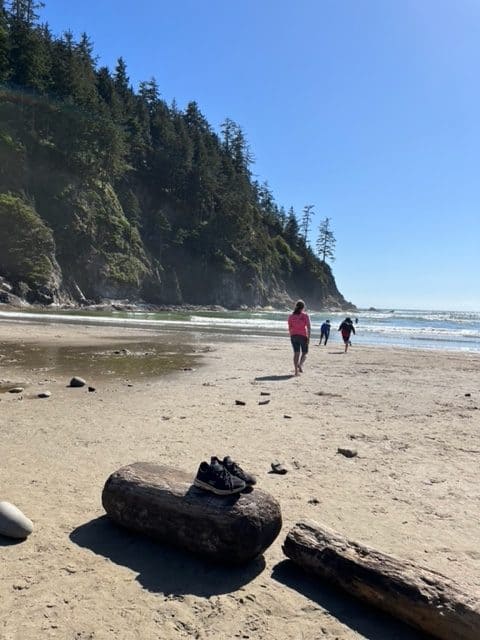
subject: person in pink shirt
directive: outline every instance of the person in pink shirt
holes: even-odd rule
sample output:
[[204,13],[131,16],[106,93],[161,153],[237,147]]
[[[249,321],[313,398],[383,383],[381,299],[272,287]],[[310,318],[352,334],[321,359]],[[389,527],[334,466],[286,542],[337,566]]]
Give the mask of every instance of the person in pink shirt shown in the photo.
[[[311,326],[309,317],[305,310],[305,304],[302,300],[298,300],[292,313],[288,319],[288,324],[291,342],[294,352],[293,362],[296,376],[303,371],[303,366],[308,352],[308,348],[311,330]],[[300,351],[302,355],[300,356]]]

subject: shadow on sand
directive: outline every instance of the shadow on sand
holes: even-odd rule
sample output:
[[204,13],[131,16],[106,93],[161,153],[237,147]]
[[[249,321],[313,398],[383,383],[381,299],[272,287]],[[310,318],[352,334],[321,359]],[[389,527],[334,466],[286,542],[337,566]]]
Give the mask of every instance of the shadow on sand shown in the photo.
[[288,380],[294,377],[296,377],[292,374],[287,374],[283,375],[274,375],[258,377],[255,378],[255,381],[281,381]]
[[271,577],[280,583],[297,591],[316,603],[341,622],[358,633],[367,640],[431,640],[431,636],[427,635],[415,630],[392,617],[368,605],[364,604],[342,592],[320,582],[306,574],[290,560],[285,560],[274,567]]
[[0,534],[0,547],[4,547],[17,545],[22,543],[26,541],[23,539],[11,538]]
[[138,574],[136,580],[148,591],[179,595],[193,595],[204,597],[232,592],[249,583],[265,568],[264,557],[260,557],[243,567],[216,565],[189,553],[156,543],[139,534],[132,533],[115,525],[105,515],[76,528],[70,535],[70,539],[75,543],[109,559],[115,563],[129,568]]

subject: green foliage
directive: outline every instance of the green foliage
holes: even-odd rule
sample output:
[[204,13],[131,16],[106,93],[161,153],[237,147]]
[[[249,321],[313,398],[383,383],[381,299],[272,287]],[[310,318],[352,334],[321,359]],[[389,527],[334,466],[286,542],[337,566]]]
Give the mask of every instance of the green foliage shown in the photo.
[[0,2],[0,85],[4,84],[8,79],[10,73],[9,54],[9,36],[6,12],[5,11],[2,2]]
[[[193,100],[183,110],[164,101],[155,78],[140,83],[138,93],[131,86],[125,61],[120,57],[114,70],[97,66],[92,44],[85,33],[77,40],[69,30],[59,37],[51,34],[47,26],[39,26],[36,15],[42,4],[33,0],[13,0],[6,11],[0,0],[0,82],[9,84],[0,90],[0,191],[8,191],[36,204],[34,209],[23,203],[35,224],[24,213],[17,219],[22,229],[14,236],[25,250],[24,258],[16,251],[18,270],[11,257],[0,264],[0,271],[43,282],[50,272],[44,259],[53,248],[65,280],[77,283],[88,297],[144,294],[157,302],[240,303],[261,304],[280,291],[297,296],[306,285],[317,299],[333,280],[328,269],[307,247],[305,240],[311,217],[311,206],[304,211],[302,234],[295,214],[278,206],[267,183],[260,184],[251,177],[252,154],[242,128],[228,117],[217,134]],[[38,255],[37,266],[26,266],[32,255]]]
[[318,237],[316,243],[316,247],[318,255],[323,263],[325,263],[327,258],[333,261],[335,260],[334,251],[336,240],[333,233],[331,225],[331,219],[327,217],[320,222],[318,233]]
[[12,136],[0,129],[0,191],[12,191],[17,192],[21,191],[25,181],[25,147],[19,142],[14,140]]
[[22,281],[33,287],[47,284],[52,276],[53,270],[51,259],[54,254],[54,243],[51,231],[44,223],[33,208],[16,196],[2,192],[0,196],[0,272],[13,281]]

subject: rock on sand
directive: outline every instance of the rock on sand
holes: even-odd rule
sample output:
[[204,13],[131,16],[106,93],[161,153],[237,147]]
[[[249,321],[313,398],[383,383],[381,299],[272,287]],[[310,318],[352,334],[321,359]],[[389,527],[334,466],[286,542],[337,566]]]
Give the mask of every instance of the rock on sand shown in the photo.
[[0,501],[0,534],[8,537],[22,539],[26,538],[33,530],[33,524],[30,519],[25,516],[16,506],[6,501]]

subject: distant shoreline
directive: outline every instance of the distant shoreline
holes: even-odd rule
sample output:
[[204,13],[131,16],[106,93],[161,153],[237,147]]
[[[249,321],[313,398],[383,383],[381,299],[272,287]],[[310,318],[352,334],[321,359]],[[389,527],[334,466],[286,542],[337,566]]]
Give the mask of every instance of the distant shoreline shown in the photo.
[[[91,337],[107,329],[119,335],[124,331],[140,331],[151,334],[172,336],[175,332],[184,340],[190,334],[210,340],[244,341],[280,339],[288,338],[286,319],[289,310],[275,310],[259,309],[252,311],[236,311],[177,307],[166,311],[85,309],[81,311],[69,309],[49,310],[0,309],[0,325],[10,324],[14,326],[68,326],[87,329]],[[446,352],[464,354],[480,354],[480,314],[473,314],[474,318],[465,318],[453,313],[453,320],[448,312],[416,312],[405,310],[394,313],[382,311],[369,312],[360,310],[351,316],[359,320],[356,335],[352,337],[353,349],[367,347],[432,352]],[[321,322],[328,316],[332,322],[332,329],[328,346],[334,348],[342,345],[336,328],[346,312],[311,311],[312,329],[311,351],[319,350],[318,343]]]

